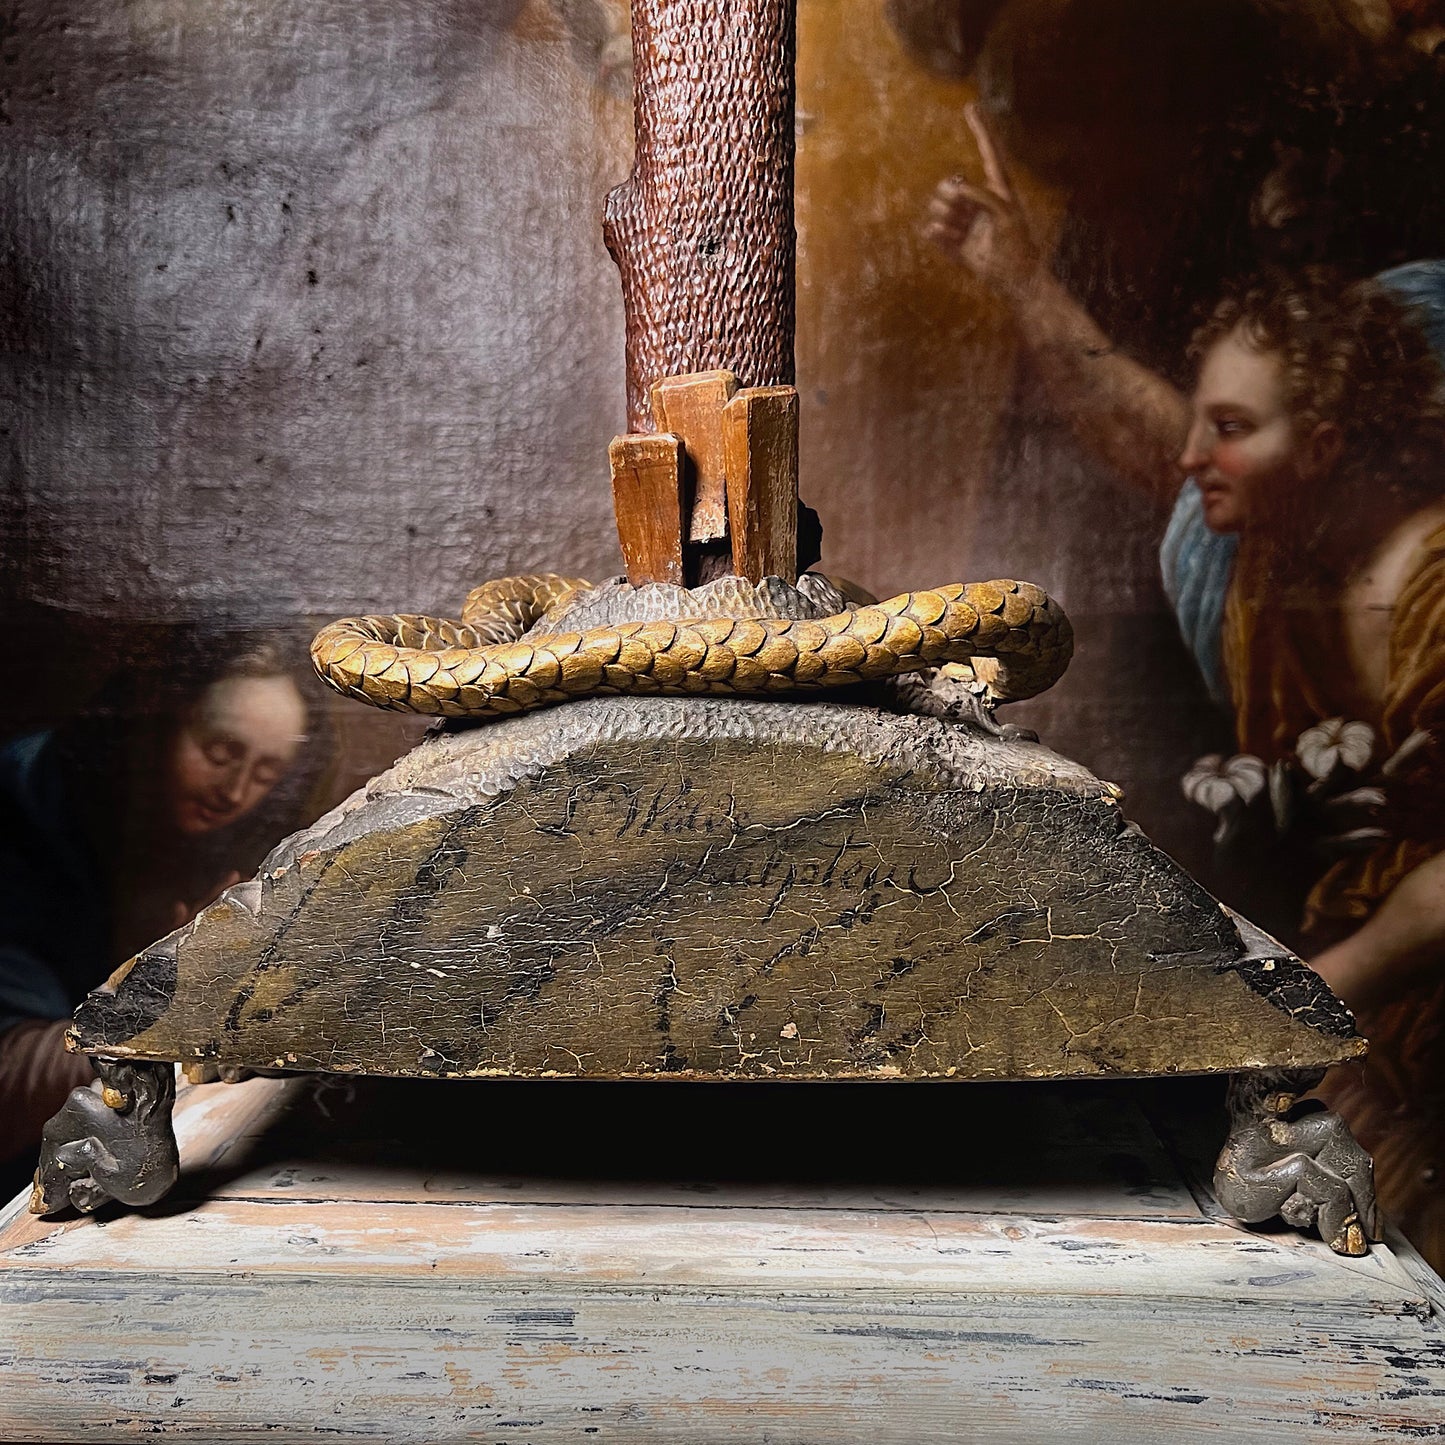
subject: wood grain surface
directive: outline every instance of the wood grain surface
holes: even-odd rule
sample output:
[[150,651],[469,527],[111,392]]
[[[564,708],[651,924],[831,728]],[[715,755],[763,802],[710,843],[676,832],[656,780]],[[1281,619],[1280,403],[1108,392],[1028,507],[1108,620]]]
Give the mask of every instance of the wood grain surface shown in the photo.
[[685,493],[682,443],[675,435],[659,434],[617,436],[608,446],[614,509],[627,578],[636,587],[653,581],[681,585],[683,581],[683,532],[685,521]]
[[1292,1233],[1247,1233],[1221,1222],[1172,1132],[1147,1120],[1198,1111],[1184,1080],[1146,1096],[1135,1084],[974,1086],[978,1150],[946,1149],[957,1091],[927,1085],[683,1086],[292,1080],[184,1088],[176,1116],[186,1170],[173,1198],[153,1211],[54,1221],[25,1216],[20,1199],[0,1220],[0,1437],[41,1442],[160,1434],[217,1441],[387,1440],[900,1441],[1369,1441],[1434,1437],[1445,1414],[1443,1287],[1398,1238],[1363,1260],[1345,1260]]
[[737,378],[727,370],[714,370],[687,375],[662,378],[651,387],[652,412],[658,427],[681,438],[684,448],[684,468],[689,509],[686,530],[690,542],[702,543],[724,539],[728,528],[728,504],[723,433],[723,409],[736,390]]
[[797,391],[791,387],[750,388],[733,397],[723,411],[723,431],[728,510],[734,572],[756,582],[771,574],[791,583],[796,580],[798,551],[797,528],[799,451]]

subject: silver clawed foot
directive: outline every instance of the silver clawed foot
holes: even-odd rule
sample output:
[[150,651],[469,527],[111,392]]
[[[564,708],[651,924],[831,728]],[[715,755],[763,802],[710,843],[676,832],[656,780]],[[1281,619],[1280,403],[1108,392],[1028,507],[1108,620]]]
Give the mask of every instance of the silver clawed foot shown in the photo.
[[95,1060],[103,1090],[74,1089],[64,1105],[45,1126],[29,1207],[32,1214],[49,1215],[70,1206],[89,1214],[111,1199],[134,1207],[152,1204],[172,1188],[180,1168],[171,1117],[175,1096],[174,1066],[170,1064]]
[[1231,1132],[1217,1162],[1213,1178],[1215,1196],[1224,1208],[1243,1223],[1257,1224],[1278,1216],[1298,1230],[1315,1229],[1335,1253],[1360,1257],[1382,1238],[1379,1212],[1374,1192],[1372,1159],[1352,1137],[1344,1120],[1316,1105],[1299,1103],[1299,1096],[1318,1083],[1321,1073],[1262,1071],[1232,1076],[1230,1087]]

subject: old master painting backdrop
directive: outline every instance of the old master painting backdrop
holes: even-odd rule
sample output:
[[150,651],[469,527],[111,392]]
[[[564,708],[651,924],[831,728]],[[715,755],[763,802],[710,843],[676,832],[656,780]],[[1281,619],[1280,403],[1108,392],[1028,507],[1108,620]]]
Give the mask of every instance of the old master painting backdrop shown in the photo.
[[[798,209],[803,495],[823,517],[825,567],[883,595],[937,580],[1021,576],[1060,596],[1078,628],[1078,660],[1061,686],[1014,717],[1124,788],[1131,816],[1223,895],[1309,949],[1340,942],[1435,848],[1429,823],[1388,811],[1402,777],[1432,786],[1433,553],[1439,474],[1430,325],[1445,225],[1438,5],[1422,0],[799,0]],[[273,731],[247,743],[270,764],[238,811],[199,784],[193,833],[230,839],[201,877],[150,877],[154,906],[131,931],[185,915],[279,832],[330,805],[406,746],[418,730],[324,696],[295,669],[294,646],[318,620],[365,611],[451,613],[477,580],[537,568],[601,578],[619,570],[604,452],[624,418],[620,298],[598,229],[601,194],[628,169],[631,127],[625,7],[610,0],[106,0],[21,0],[5,31],[0,166],[3,587],[12,663],[0,727],[11,738],[124,715],[145,694],[160,752],[126,751],[132,782],[109,790],[105,847],[181,821],[183,802],[156,803],[183,728],[220,729],[264,683]],[[160,702],[135,679],[182,654],[191,670],[184,694]],[[1195,330],[1263,267],[1267,284],[1237,299],[1190,355]],[[85,963],[97,981],[131,939],[110,938]],[[1306,899],[1330,926],[1306,938]],[[1388,293],[1350,287],[1387,272]]]

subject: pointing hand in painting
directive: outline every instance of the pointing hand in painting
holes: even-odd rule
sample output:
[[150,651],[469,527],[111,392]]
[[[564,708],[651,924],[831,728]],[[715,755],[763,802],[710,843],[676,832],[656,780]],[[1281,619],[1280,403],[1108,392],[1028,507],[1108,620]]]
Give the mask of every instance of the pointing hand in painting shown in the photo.
[[964,114],[975,139],[984,170],[986,184],[978,185],[955,175],[938,184],[930,204],[924,234],[947,255],[966,266],[983,283],[1012,301],[1026,294],[1044,266],[1044,259],[1001,157],[1000,148],[989,131],[976,104],[969,103]]

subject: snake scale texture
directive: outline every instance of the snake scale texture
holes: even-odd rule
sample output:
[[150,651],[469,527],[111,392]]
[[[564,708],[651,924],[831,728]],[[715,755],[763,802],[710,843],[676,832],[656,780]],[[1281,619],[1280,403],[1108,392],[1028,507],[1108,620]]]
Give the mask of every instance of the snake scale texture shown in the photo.
[[921,590],[819,619],[689,619],[635,622],[568,632],[529,631],[555,603],[591,584],[544,574],[490,582],[470,593],[460,622],[412,615],[342,619],[319,632],[312,645],[312,661],[324,682],[346,695],[386,709],[461,718],[493,718],[599,693],[760,696],[836,688],[953,663],[971,663],[994,701],[1017,701],[1044,691],[1062,675],[1072,654],[1072,630],[1063,610],[1035,585],[1005,580]]

